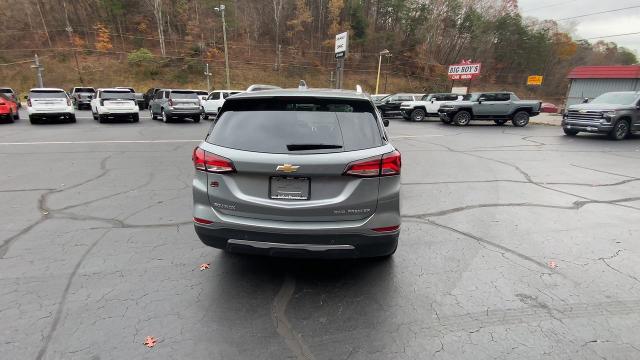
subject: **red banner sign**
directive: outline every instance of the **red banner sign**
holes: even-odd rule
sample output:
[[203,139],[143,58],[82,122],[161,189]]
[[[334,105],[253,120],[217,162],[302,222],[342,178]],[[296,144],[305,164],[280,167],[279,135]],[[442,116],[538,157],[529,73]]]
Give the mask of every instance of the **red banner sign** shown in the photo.
[[469,61],[463,61],[462,63],[450,65],[448,69],[448,73],[449,79],[454,80],[470,80],[480,75],[481,63],[472,63]]

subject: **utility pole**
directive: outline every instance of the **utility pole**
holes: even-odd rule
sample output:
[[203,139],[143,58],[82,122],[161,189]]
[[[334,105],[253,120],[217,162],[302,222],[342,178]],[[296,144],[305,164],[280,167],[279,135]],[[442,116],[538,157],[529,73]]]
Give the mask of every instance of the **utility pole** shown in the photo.
[[84,85],[82,76],[81,76],[77,54],[73,40],[73,29],[71,26],[69,22],[66,5],[66,1],[63,0],[63,6],[65,15],[66,25],[66,31],[68,32],[70,44],[73,49],[74,59],[75,57],[76,71],[79,79],[80,85]]
[[209,72],[209,65],[207,62],[204,75],[206,76],[207,84],[207,91],[210,92],[211,92],[210,80],[210,76],[213,74]]
[[36,70],[36,75],[37,87],[41,88],[44,87],[43,81],[42,70],[44,70],[44,68],[39,62],[38,56],[39,55],[35,54],[34,59],[34,65],[31,65],[31,68],[35,68]]
[[229,67],[228,52],[226,32],[225,9],[225,5],[222,4],[218,6],[220,7],[216,7],[215,10],[221,13],[221,16],[223,24],[223,37],[224,45],[225,61],[226,79],[226,83],[227,89],[231,89],[230,82]]

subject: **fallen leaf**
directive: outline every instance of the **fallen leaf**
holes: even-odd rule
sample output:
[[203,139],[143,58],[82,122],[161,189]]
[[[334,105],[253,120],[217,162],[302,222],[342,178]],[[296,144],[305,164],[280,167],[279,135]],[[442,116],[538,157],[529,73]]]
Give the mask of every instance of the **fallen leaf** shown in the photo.
[[211,268],[210,267],[210,264],[206,263],[204,263],[200,265],[200,269],[201,271],[207,269]]
[[42,209],[41,212],[41,213],[45,215],[49,214],[50,213],[46,210]]
[[157,342],[157,338],[156,340],[153,336],[147,336],[145,340],[144,345],[150,348],[155,346]]
[[556,262],[552,260],[551,259],[548,263],[548,266],[553,269],[557,268],[557,266],[558,266]]

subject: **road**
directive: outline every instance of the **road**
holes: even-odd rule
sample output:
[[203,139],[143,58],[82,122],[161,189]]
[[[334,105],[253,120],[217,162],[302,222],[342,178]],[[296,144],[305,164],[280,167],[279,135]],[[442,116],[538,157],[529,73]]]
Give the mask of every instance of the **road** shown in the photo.
[[[390,260],[324,261],[273,259],[227,254],[201,245],[191,226],[191,151],[206,134],[210,122],[165,124],[145,116],[136,124],[97,124],[86,111],[79,112],[78,123],[32,126],[25,120],[0,126],[0,204],[0,352],[2,359],[598,359],[640,359],[640,205],[640,138],[615,143],[598,136],[565,137],[559,127],[536,125],[521,128],[480,125],[462,128],[433,122],[416,124],[392,119],[388,132],[403,155],[402,230],[398,252]],[[142,345],[148,335],[158,339],[153,348]],[[207,262],[211,268],[199,270]]]

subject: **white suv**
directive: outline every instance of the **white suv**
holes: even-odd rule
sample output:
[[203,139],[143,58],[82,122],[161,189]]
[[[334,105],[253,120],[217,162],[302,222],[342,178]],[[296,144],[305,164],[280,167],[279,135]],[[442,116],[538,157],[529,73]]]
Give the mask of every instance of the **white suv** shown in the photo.
[[71,122],[76,122],[75,111],[71,100],[63,89],[55,88],[32,88],[27,97],[27,108],[30,122],[33,124],[41,123],[47,120],[58,120],[62,119]]
[[132,122],[139,122],[139,108],[136,103],[135,94],[128,89],[110,88],[105,89],[98,89],[95,97],[91,101],[91,107],[93,118],[101,123],[109,119],[126,119]]
[[217,91],[212,91],[206,99],[202,101],[203,119],[206,119],[210,116],[216,116],[224,103],[226,98],[232,95],[244,92],[239,90],[215,90]]

